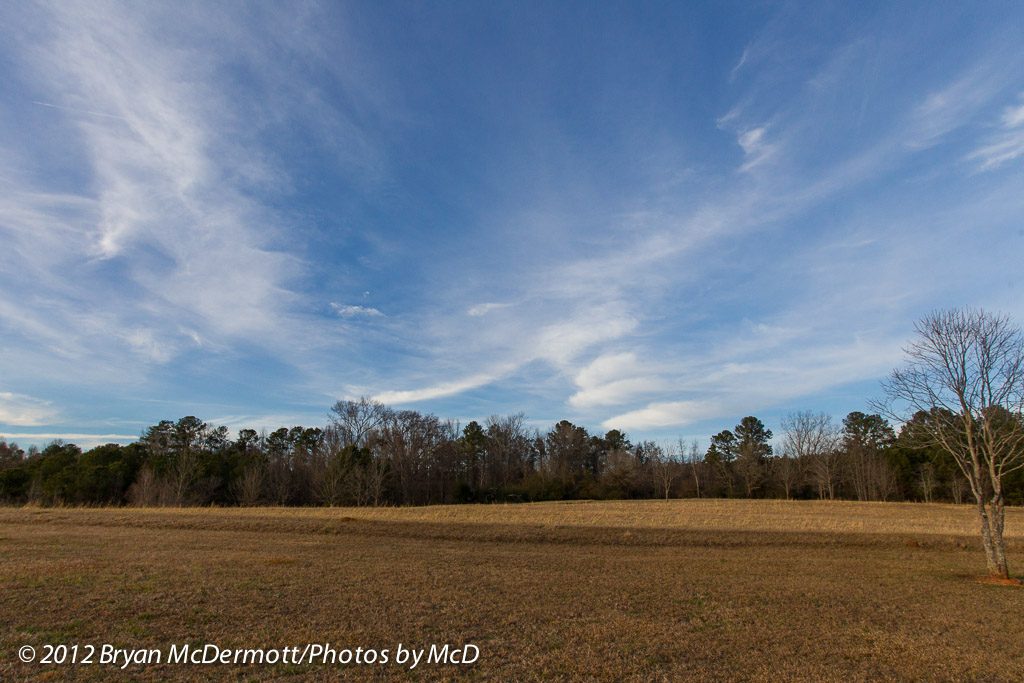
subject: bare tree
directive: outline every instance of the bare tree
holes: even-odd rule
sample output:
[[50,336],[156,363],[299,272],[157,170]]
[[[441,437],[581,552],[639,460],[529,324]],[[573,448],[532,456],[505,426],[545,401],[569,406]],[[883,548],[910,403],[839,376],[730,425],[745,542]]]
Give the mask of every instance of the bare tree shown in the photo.
[[493,462],[499,474],[499,480],[502,486],[508,486],[515,481],[522,478],[527,470],[529,437],[525,424],[525,414],[520,412],[506,416],[491,415],[485,422],[486,433],[488,437],[488,460]]
[[200,452],[193,448],[185,448],[178,453],[168,472],[172,496],[171,505],[178,506],[185,506],[189,501],[190,489],[198,476],[200,465]]
[[[696,489],[696,497],[701,498],[701,482],[705,480],[704,473],[704,457],[698,439],[691,440],[689,450],[686,456],[687,461],[690,467]],[[679,441],[680,454],[684,452],[684,445],[681,437]]]
[[782,455],[771,460],[772,475],[782,486],[787,500],[791,499],[793,492],[801,486],[805,480],[807,471],[807,460],[798,456],[792,456],[783,449]]
[[389,407],[371,398],[361,397],[358,401],[348,400],[339,400],[331,409],[331,423],[342,434],[343,445],[354,445],[358,447],[364,447],[375,432],[382,428],[392,412]]
[[934,465],[930,462],[925,462],[918,466],[916,472],[919,479],[918,485],[923,499],[925,503],[931,503],[933,499],[933,493],[936,486],[936,473]]
[[143,467],[138,473],[135,481],[130,487],[128,493],[129,500],[136,506],[144,507],[155,506],[160,502],[160,483],[151,467]]
[[970,488],[968,481],[955,472],[951,476],[950,486],[949,486],[951,495],[955,504],[958,505],[962,504],[964,498],[968,493]]
[[671,448],[659,447],[651,454],[649,462],[657,487],[664,495],[665,500],[668,500],[672,488],[680,473],[680,461],[683,453],[677,455],[671,452]]
[[360,473],[362,498],[360,502],[361,505],[371,505],[375,507],[382,505],[388,471],[386,461],[375,456]]
[[[344,503],[352,485],[352,468],[344,452],[334,452],[329,454],[317,472],[314,487],[316,498],[323,504],[331,506],[340,505]],[[353,500],[357,496],[352,496]]]
[[390,463],[396,486],[395,494],[400,504],[407,505],[415,503],[416,485],[419,473],[424,464],[424,453],[427,448],[427,433],[429,421],[434,416],[424,416],[415,411],[406,410],[389,412],[381,427],[376,443],[379,455]]
[[266,476],[263,464],[259,462],[252,462],[245,467],[242,473],[235,483],[234,488],[235,495],[239,505],[245,507],[258,506],[262,500]]
[[968,481],[977,506],[989,575],[1006,580],[1009,576],[1003,540],[1004,520],[1003,480],[1006,475],[1024,466],[1024,426],[1021,421],[1024,408],[1024,339],[1019,328],[1006,316],[989,314],[980,309],[955,309],[932,313],[915,324],[916,340],[904,349],[908,359],[906,367],[895,370],[884,384],[885,398],[878,406],[888,414],[904,421],[920,410],[928,413],[924,431],[931,445],[938,445],[951,455]]
[[818,489],[819,498],[834,499],[841,469],[841,459],[838,449],[838,431],[830,415],[823,413],[817,414],[807,411],[788,414],[782,421],[783,437],[783,452],[789,456],[809,463],[808,468],[811,480]]

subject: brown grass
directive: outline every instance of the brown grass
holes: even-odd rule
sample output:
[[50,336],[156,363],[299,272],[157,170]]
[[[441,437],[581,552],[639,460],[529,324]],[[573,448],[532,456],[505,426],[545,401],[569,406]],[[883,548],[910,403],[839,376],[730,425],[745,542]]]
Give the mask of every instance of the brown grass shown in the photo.
[[[250,520],[270,517],[282,521],[303,521],[346,522],[357,521],[426,522],[446,524],[496,524],[513,526],[633,528],[726,531],[766,531],[975,536],[980,530],[975,508],[965,505],[906,503],[869,503],[842,501],[805,501],[721,499],[688,499],[684,500],[610,501],[575,501],[520,504],[471,505],[389,508],[190,508],[176,510],[174,518],[180,522],[201,524],[212,512],[220,520]],[[167,511],[161,508],[104,510],[105,519],[116,519],[146,524],[148,520],[167,520]],[[1009,507],[1006,516],[1006,537],[1024,539],[1024,508]],[[25,508],[34,513],[49,515],[48,519],[59,519],[61,515],[45,508]]]
[[[984,566],[971,509],[939,505],[730,501],[646,501],[387,509],[0,510],[0,679],[100,680],[120,676],[145,680],[468,679],[501,680],[673,680],[692,679],[788,680],[1019,680],[1024,669],[1024,590],[978,583]],[[473,643],[481,648],[480,662],[469,666],[422,665],[410,672],[399,666],[132,666],[124,672],[108,666],[72,667],[17,663],[20,645],[91,643],[162,649],[187,642],[251,648],[329,642],[338,647],[427,647],[434,643]],[[1023,568],[1021,509],[1008,512],[1011,571]]]

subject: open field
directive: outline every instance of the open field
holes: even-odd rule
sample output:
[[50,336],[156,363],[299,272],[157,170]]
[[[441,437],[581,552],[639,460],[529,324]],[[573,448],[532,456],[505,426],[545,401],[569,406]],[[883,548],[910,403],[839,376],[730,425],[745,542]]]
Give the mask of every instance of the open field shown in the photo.
[[[674,680],[699,678],[777,680],[1020,680],[1024,675],[1024,588],[976,583],[984,567],[972,508],[937,505],[708,500],[570,503],[389,509],[0,509],[0,679],[98,680],[121,676],[145,680],[333,680]],[[130,664],[123,672],[114,666],[18,663],[18,648],[31,644],[41,656],[47,644],[156,648],[166,657],[169,646],[215,644],[222,648],[280,648],[328,642],[335,648],[388,649],[388,664],[332,665]],[[414,648],[469,643],[479,647],[479,661],[468,665],[421,663],[413,670],[392,661],[398,644]],[[1024,510],[1010,509],[1007,520],[1011,573],[1024,572]]]

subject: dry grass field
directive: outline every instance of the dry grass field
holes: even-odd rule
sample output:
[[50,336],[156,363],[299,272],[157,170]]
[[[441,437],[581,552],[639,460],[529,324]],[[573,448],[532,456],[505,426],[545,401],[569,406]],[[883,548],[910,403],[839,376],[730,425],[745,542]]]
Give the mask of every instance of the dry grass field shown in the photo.
[[[972,508],[941,505],[693,500],[682,501],[595,502],[387,509],[0,509],[0,680],[521,680],[666,681],[687,680],[1021,680],[1024,676],[1024,588],[978,583],[984,566]],[[143,664],[39,664],[48,645],[109,645],[123,649],[156,649],[166,658],[169,646],[210,644],[227,649],[285,648],[327,643],[336,648],[390,650],[388,664]],[[398,664],[393,660],[399,642],[406,648],[474,644],[480,655],[474,664]],[[1024,510],[1011,509],[1007,519],[1011,572],[1024,573]],[[25,665],[17,656],[24,645],[34,646],[37,660]]]

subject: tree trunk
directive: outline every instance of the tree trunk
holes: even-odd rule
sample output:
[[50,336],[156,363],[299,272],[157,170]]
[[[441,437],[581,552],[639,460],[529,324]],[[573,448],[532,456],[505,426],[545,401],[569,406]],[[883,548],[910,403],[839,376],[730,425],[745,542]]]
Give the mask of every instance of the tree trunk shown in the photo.
[[996,494],[988,507],[982,499],[978,498],[977,505],[980,518],[983,543],[989,576],[993,578],[1004,579],[1009,579],[1008,567],[1003,540],[1004,510],[1001,495]]

